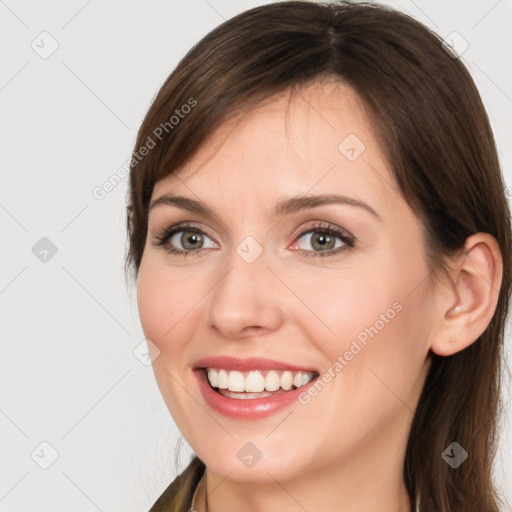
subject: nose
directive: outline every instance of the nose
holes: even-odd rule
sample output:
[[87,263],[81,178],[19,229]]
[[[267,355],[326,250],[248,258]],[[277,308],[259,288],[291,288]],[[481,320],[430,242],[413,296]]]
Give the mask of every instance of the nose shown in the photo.
[[278,329],[283,321],[283,309],[280,303],[282,295],[276,295],[277,280],[273,273],[267,268],[264,253],[251,263],[244,261],[235,251],[226,269],[224,268],[223,275],[213,289],[209,301],[209,326],[226,338],[236,339],[267,334]]

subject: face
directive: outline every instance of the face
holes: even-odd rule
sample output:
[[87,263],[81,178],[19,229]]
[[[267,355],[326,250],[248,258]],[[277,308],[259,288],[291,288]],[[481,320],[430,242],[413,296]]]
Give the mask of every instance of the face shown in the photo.
[[[307,87],[288,104],[288,94],[277,96],[237,120],[237,124],[222,126],[185,167],[155,184],[152,196],[146,243],[138,276],[138,306],[142,328],[154,354],[153,368],[160,391],[181,433],[210,470],[239,481],[281,481],[314,472],[349,466],[353,478],[368,478],[368,461],[401,462],[411,421],[429,366],[429,335],[432,306],[426,283],[429,270],[424,255],[421,223],[402,198],[356,93],[347,86],[334,83]],[[209,368],[212,381],[213,387],[205,379]],[[260,392],[263,386],[273,391]]]

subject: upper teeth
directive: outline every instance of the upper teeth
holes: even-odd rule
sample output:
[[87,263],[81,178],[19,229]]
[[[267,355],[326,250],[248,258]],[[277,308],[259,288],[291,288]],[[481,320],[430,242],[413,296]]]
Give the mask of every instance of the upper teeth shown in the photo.
[[310,382],[314,376],[314,372],[309,372],[297,371],[299,372],[285,371],[279,372],[274,370],[266,371],[255,370],[247,372],[231,371],[211,368],[207,370],[207,377],[212,387],[216,387],[220,389],[227,389],[233,392],[251,392],[276,391],[281,387],[285,390],[290,390],[293,385],[298,388]]

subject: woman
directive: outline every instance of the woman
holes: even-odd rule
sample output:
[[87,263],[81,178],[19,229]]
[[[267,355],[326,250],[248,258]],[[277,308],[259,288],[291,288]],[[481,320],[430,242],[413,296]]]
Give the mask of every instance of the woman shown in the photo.
[[127,264],[137,279],[139,317],[154,357],[154,373],[167,407],[196,456],[156,502],[150,511],[291,510],[326,511],[497,512],[500,500],[490,477],[496,443],[501,353],[511,285],[511,225],[494,139],[479,94],[467,70],[439,38],[412,18],[388,8],[369,4],[282,2],[252,9],[232,18],[208,34],[186,55],[159,91],[140,128],[132,161],[127,222],[129,241]]

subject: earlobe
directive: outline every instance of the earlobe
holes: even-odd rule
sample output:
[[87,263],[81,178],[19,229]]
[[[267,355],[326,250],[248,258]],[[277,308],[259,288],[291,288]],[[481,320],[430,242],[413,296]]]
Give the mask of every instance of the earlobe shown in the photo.
[[453,355],[475,342],[487,328],[495,312],[501,285],[503,268],[501,253],[496,239],[488,233],[477,233],[467,238],[463,253],[455,263],[450,273],[449,286],[451,293],[440,293],[438,297],[441,302],[440,317],[435,320],[437,324],[436,334],[431,345],[431,350],[438,355],[445,356]]

